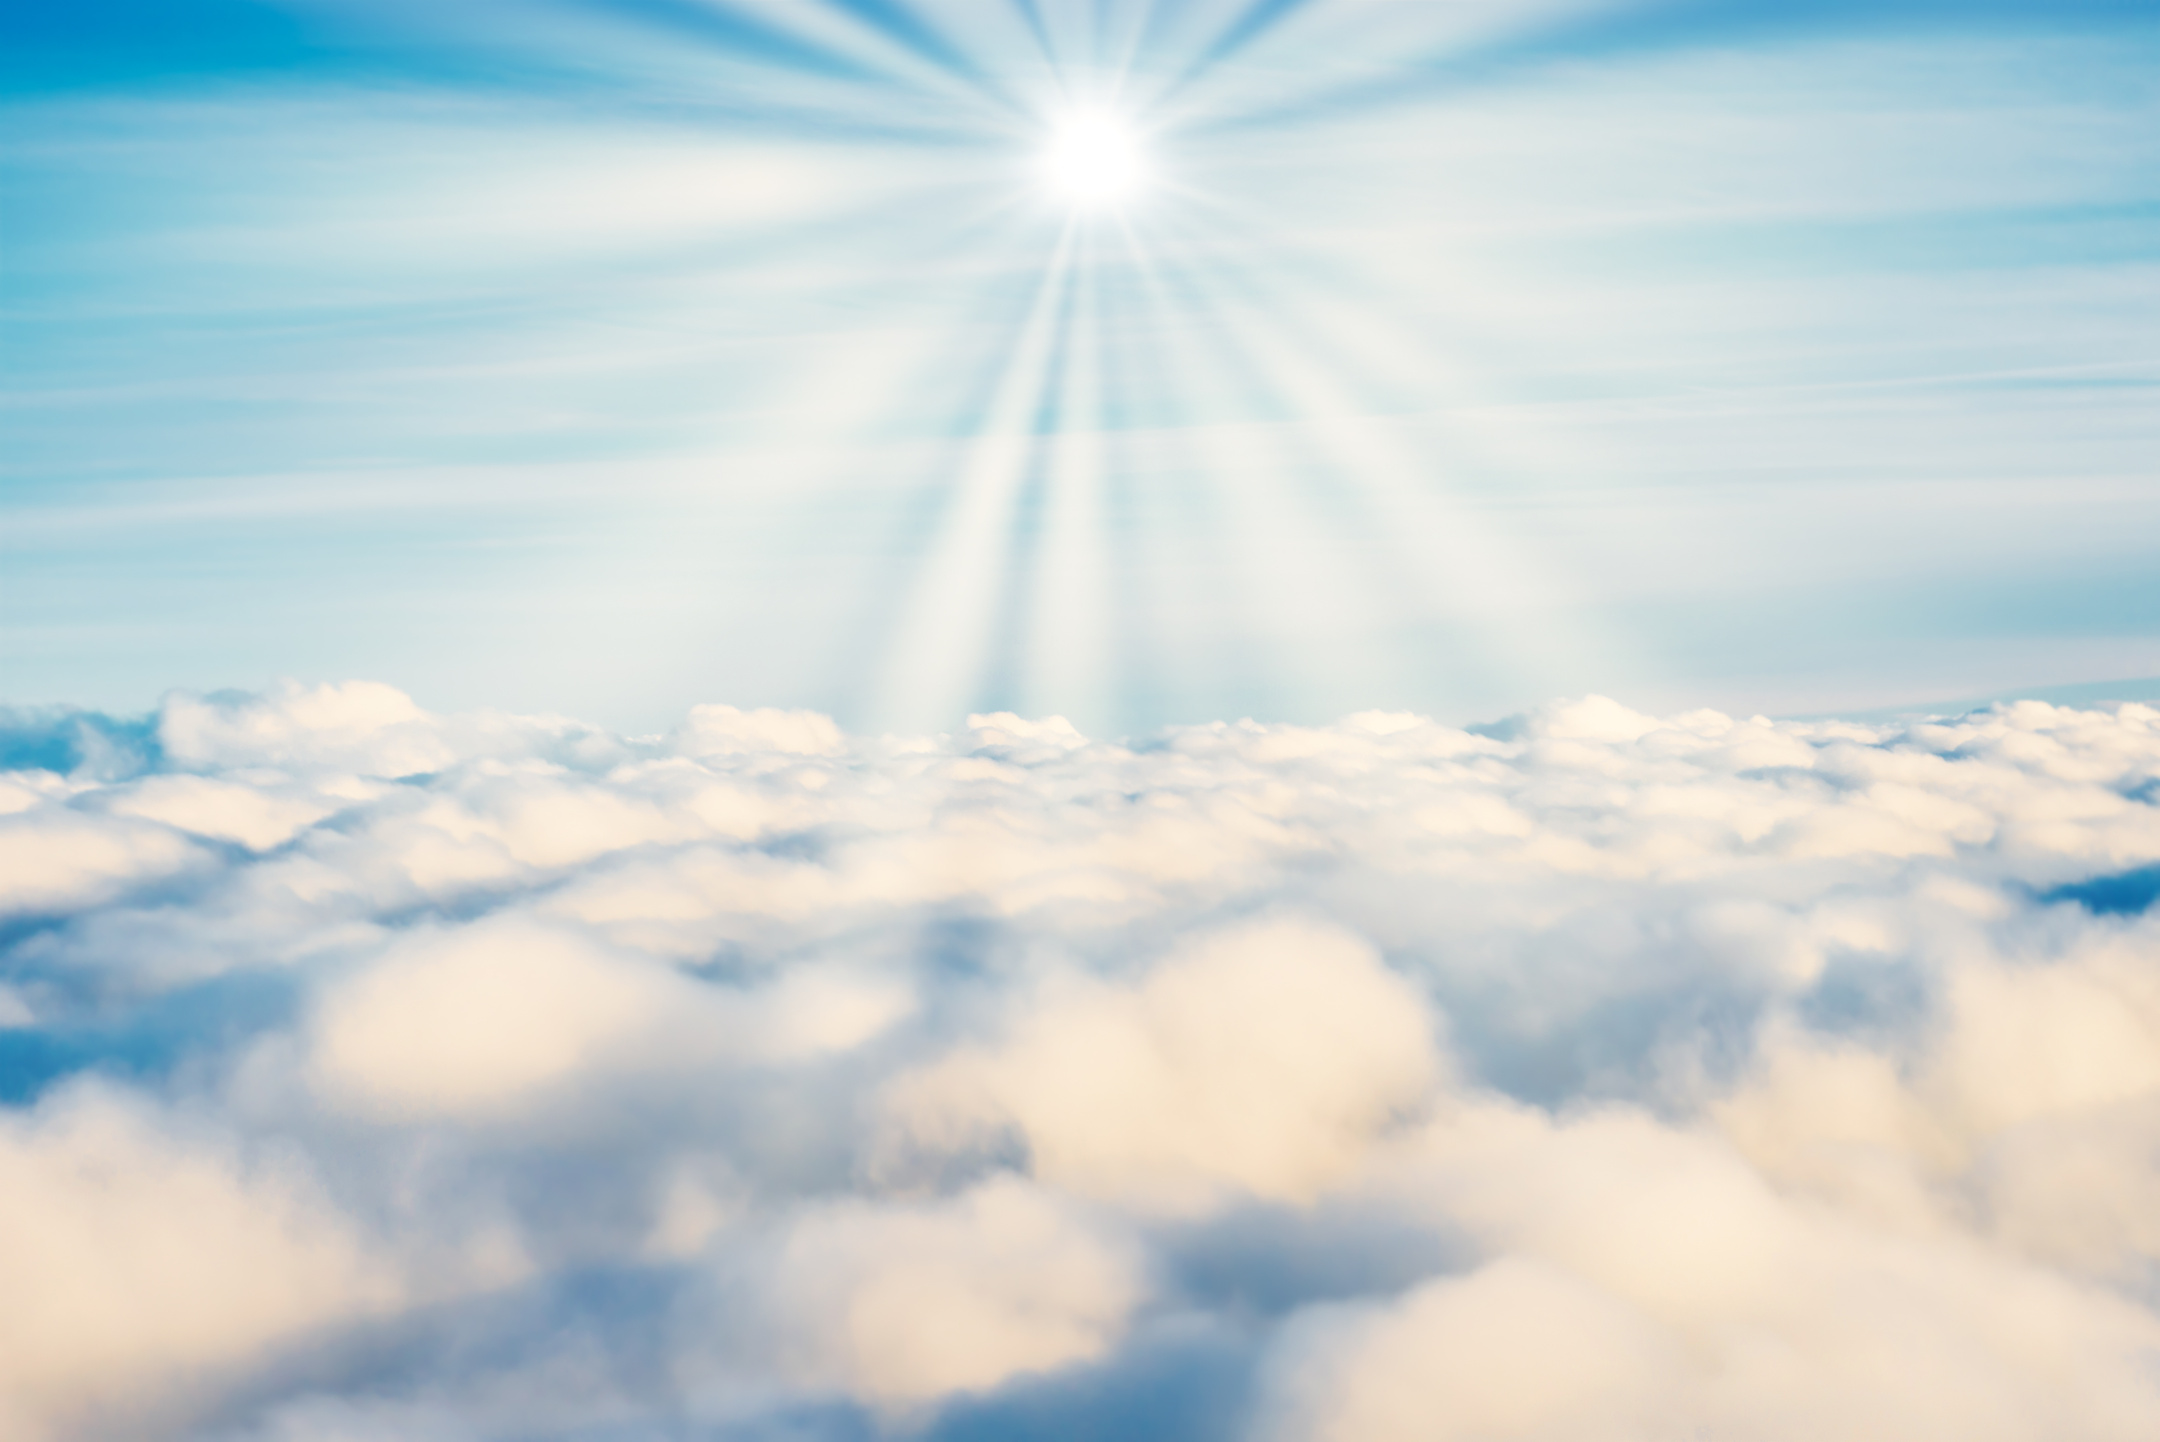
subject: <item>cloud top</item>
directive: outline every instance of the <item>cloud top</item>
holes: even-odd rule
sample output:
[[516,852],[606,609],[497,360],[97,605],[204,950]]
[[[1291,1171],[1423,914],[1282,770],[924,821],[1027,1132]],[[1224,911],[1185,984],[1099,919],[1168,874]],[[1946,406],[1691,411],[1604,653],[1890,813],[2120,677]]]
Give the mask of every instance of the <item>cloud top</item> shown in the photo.
[[11,1435],[245,1439],[585,1437],[683,1425],[720,1437],[966,1436],[1113,1420],[1123,1434],[1248,1440],[2146,1436],[2160,1424],[2160,960],[2160,711],[2019,705],[1898,726],[1644,714],[1592,697],[1468,732],[1389,712],[1311,728],[1220,722],[1113,745],[1058,721],[982,715],[946,737],[848,737],[823,716],[707,706],[661,736],[625,737],[557,718],[431,715],[388,687],[355,684],[169,700],[153,719],[25,718],[1,780],[0,1293],[18,1299],[0,1355],[0,1415]]

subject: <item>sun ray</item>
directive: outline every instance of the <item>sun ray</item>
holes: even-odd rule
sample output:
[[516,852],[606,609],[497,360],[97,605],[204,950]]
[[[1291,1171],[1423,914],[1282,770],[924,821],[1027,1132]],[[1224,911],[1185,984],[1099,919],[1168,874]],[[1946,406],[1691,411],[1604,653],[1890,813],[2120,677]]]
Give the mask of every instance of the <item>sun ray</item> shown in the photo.
[[[876,229],[895,265],[921,273],[943,292],[942,340],[923,307],[924,332],[861,349],[850,381],[820,407],[833,432],[867,444],[941,435],[915,455],[923,481],[885,480],[893,515],[929,515],[927,535],[893,533],[905,600],[833,650],[867,654],[877,633],[898,638],[865,684],[878,721],[935,726],[980,703],[1120,715],[1118,696],[1217,666],[1275,697],[1370,692],[1403,670],[1404,631],[1439,619],[1553,612],[1565,590],[1432,468],[1478,441],[1462,418],[1408,446],[1395,395],[1424,388],[1423,408],[1452,398],[1444,325],[1391,325],[1332,268],[1335,259],[1179,174],[1121,212],[1142,129],[1222,121],[1207,46],[1240,51],[1297,20],[1302,6],[1251,4],[1188,12],[1192,60],[1165,92],[1161,65],[1138,74],[1132,57],[1166,33],[1154,7],[1057,9],[1017,3],[1006,13],[1032,31],[1046,71],[1020,114],[999,113],[1009,90],[957,49],[951,6],[867,0],[812,0],[760,20],[855,78],[867,106],[888,86],[975,99],[977,133],[915,150],[922,163],[867,204],[757,236],[713,236],[713,269],[785,274],[845,230]],[[1459,625],[1455,650],[1489,671],[1582,651],[1581,643],[1513,621]],[[1022,185],[994,185],[996,148],[1020,149],[1046,133],[1068,214],[1058,218]],[[836,498],[862,491],[840,446],[823,474],[802,469],[797,540],[816,535]],[[739,448],[786,436],[794,418],[729,399],[728,443]],[[1049,244],[1028,300],[1005,290],[1018,248]],[[985,350],[978,326],[989,315],[1015,328]],[[875,291],[834,299],[867,310],[896,307]],[[1116,432],[1144,411],[1160,418],[1145,437]],[[782,383],[772,367],[771,390],[820,389],[825,375]],[[980,389],[958,379],[976,364],[988,371]],[[762,30],[736,43],[777,43]]]
[[1093,253],[1098,238],[1081,233],[1071,297],[1073,319],[1065,365],[1061,368],[1054,433],[1046,438],[1045,497],[1027,634],[1017,656],[1019,705],[1035,713],[1063,713],[1097,726],[1107,716],[1111,657],[1104,619],[1110,612],[1106,532],[1102,492],[1106,460],[1103,432],[1100,278]]
[[1476,649],[1475,670],[1499,675],[1562,674],[1598,647],[1589,638],[1569,635],[1569,591],[1474,509],[1452,500],[1425,456],[1411,457],[1387,418],[1371,415],[1310,335],[1285,332],[1285,313],[1295,311],[1294,289],[1257,282],[1228,256],[1218,253],[1189,277],[1205,308],[1235,334],[1240,354],[1251,359],[1296,423],[1278,444],[1315,446],[1310,467],[1364,513],[1348,534],[1362,537],[1402,595],[1401,618],[1474,620],[1474,627],[1457,627]]
[[[1205,524],[1179,538],[1183,574],[1216,577],[1214,597],[1187,595],[1184,608],[1201,616],[1202,629],[1185,639],[1182,665],[1194,666],[1211,653],[1243,674],[1268,678],[1244,704],[1265,698],[1280,706],[1311,682],[1345,683],[1380,675],[1379,659],[1366,644],[1374,616],[1369,578],[1340,546],[1311,544],[1331,526],[1288,486],[1272,454],[1285,437],[1281,422],[1253,414],[1254,404],[1266,405],[1260,379],[1236,346],[1225,344],[1217,318],[1204,304],[1196,311],[1189,279],[1157,258],[1152,247],[1128,224],[1120,232],[1126,258],[1158,323],[1149,333],[1152,346],[1163,358],[1160,381],[1180,395],[1172,409],[1182,420],[1155,433],[1159,447],[1174,459],[1161,481],[1205,508]],[[1259,637],[1269,638],[1267,657],[1244,654]]]
[[840,13],[913,56],[975,86],[1008,108],[1017,108],[1017,102],[1006,91],[998,76],[981,66],[974,57],[941,28],[901,0],[819,0],[826,9]]
[[915,582],[903,603],[878,692],[877,713],[886,724],[931,729],[947,723],[974,702],[986,670],[1011,557],[1015,501],[1038,440],[1034,423],[1054,360],[1076,242],[1075,227],[1068,225],[1058,240],[994,394],[969,445],[936,536],[924,550]]

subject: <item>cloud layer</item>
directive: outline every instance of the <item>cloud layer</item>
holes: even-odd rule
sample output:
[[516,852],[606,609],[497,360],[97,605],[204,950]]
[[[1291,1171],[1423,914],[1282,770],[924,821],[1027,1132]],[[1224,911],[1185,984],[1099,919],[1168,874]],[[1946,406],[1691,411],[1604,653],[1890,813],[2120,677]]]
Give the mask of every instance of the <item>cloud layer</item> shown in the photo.
[[1641,715],[1594,697],[1470,732],[1377,712],[1318,729],[1217,723],[1117,746],[1005,714],[937,738],[853,738],[812,714],[700,707],[670,734],[631,739],[556,718],[430,715],[390,688],[358,684],[171,699],[148,721],[56,713],[10,717],[0,787],[0,1296],[0,1431],[37,1440],[115,1435],[277,1442],[436,1438],[1164,1436],[1303,1442],[1475,1439],[2149,1438],[2160,1418],[2160,711],[2012,705],[1949,721],[1873,726]]

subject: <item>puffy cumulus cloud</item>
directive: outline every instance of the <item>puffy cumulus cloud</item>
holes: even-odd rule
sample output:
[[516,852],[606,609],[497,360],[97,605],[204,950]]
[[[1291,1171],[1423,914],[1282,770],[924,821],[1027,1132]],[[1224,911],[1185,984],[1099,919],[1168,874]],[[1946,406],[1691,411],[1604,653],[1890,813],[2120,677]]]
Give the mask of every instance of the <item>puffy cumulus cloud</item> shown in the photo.
[[1632,1310],[1555,1268],[1509,1257],[1466,1277],[1423,1285],[1381,1308],[1317,1314],[1292,1325],[1281,1344],[1268,1430],[1280,1436],[1370,1439],[1539,1438],[1596,1439],[1661,1435],[1670,1421],[1659,1408],[1686,1373],[1684,1348]]
[[142,1426],[168,1400],[165,1390],[199,1384],[206,1373],[259,1364],[264,1350],[326,1325],[386,1310],[399,1300],[399,1286],[295,1165],[245,1164],[216,1139],[186,1135],[192,1128],[127,1096],[91,1084],[62,1092],[30,1112],[0,1116],[0,1192],[6,1223],[0,1233],[0,1368],[0,1431],[17,1438],[60,1437],[96,1419]]
[[1790,1187],[1906,1226],[1932,1228],[1972,1215],[1999,1241],[2039,1261],[2100,1274],[2160,1267],[2160,1229],[2153,1220],[2160,1182],[2160,963],[2149,931],[2108,929],[2083,936],[2044,966],[1997,958],[1972,958],[1944,978],[1939,1011],[1923,1044],[1890,1050],[1777,1025],[1763,1030],[1751,1077],[1713,1103],[1713,1118],[1762,1171]]
[[153,732],[161,762],[175,771],[209,771],[264,768],[373,777],[415,776],[479,756],[498,759],[554,753],[591,758],[616,754],[620,744],[594,729],[558,718],[509,717],[490,713],[445,718],[427,714],[402,692],[381,683],[356,681],[309,686],[287,681],[268,694],[218,693],[206,697],[179,691],[168,696],[154,718]]
[[844,735],[829,718],[812,713],[763,708],[747,711],[725,705],[697,705],[671,739],[677,753],[695,758],[767,754],[821,756],[834,756],[847,750]]
[[905,1014],[912,1002],[904,986],[827,966],[798,968],[753,989],[704,986],[675,968],[509,914],[454,929],[422,931],[400,939],[361,971],[325,986],[306,1052],[307,1078],[332,1107],[380,1116],[507,1118],[549,1102],[561,1107],[609,1076],[788,1060],[859,1044]]
[[58,802],[32,806],[0,818],[0,914],[64,914],[186,871],[205,860],[185,835],[164,827],[139,825],[122,818],[106,818]]
[[701,999],[695,984],[667,970],[629,963],[536,927],[498,924],[415,938],[358,976],[327,989],[309,1055],[312,1080],[335,1104],[373,1111],[482,1116],[516,1106],[534,1094],[627,1058],[620,1055],[631,1040],[649,1034],[678,1008]]
[[368,774],[394,775],[431,770],[455,758],[455,749],[406,694],[378,683],[357,682],[306,687],[288,683],[272,695],[199,697],[182,693],[168,698],[159,715],[156,735],[166,758],[181,767],[204,768],[233,765],[328,767]]
[[625,738],[557,718],[432,715],[388,688],[357,684],[170,699],[149,719],[35,716],[4,753],[36,764],[0,775],[0,1292],[0,1428],[33,1437],[565,1439],[686,1429],[718,1437],[974,1436],[1004,1428],[1232,1439],[2148,1438],[2160,1418],[2160,711],[2010,705],[1959,718],[1884,725],[1640,714],[1594,697],[1467,732],[1388,712],[1307,728],[1221,722],[1113,745],[1056,720],[982,715],[948,737],[857,738],[810,714],[703,706],[667,734]]
[[2153,1424],[2160,1319],[2134,1298],[2063,1275],[1952,1227],[1898,1228],[1782,1191],[1716,1134],[1622,1109],[1563,1120],[1495,1104],[1434,1129],[1385,1185],[1405,1208],[1427,1209],[1476,1234],[1495,1260],[1465,1275],[1434,1279],[1389,1302],[1312,1314],[1284,1331],[1275,1361],[1277,1435],[1298,1437],[1557,1438],[1687,1435],[1802,1439],[1821,1436],[2136,1437]]
[[1047,1191],[1009,1179],[993,1180],[946,1202],[923,1205],[846,1202],[808,1208],[786,1231],[771,1267],[769,1308],[781,1325],[775,1363],[811,1385],[839,1388],[887,1409],[918,1404],[955,1392],[984,1390],[1021,1374],[1042,1372],[1101,1357],[1114,1343],[1143,1292],[1141,1269],[1131,1247]]
[[154,776],[114,789],[102,799],[105,812],[155,821],[190,835],[237,844],[258,852],[276,847],[340,808],[342,802],[365,799],[374,792],[363,784],[349,783],[322,791],[285,784],[274,777],[251,784],[194,776]]
[[1225,1187],[1268,1198],[1306,1201],[1352,1172],[1378,1132],[1432,1095],[1439,1069],[1425,998],[1353,936],[1303,923],[1277,921],[1203,938],[1175,953],[1134,984],[1116,985],[1077,975],[1050,976],[991,1048],[963,1048],[894,1084],[890,1102],[901,1138],[934,1149],[953,1149],[1003,1125],[1018,1128],[1038,1177],[1082,1194],[1185,1209],[1207,1206]]
[[2137,1438],[2150,1432],[2154,1402],[2151,1369],[2157,1329],[2149,1311],[2111,1296],[2076,1292],[2047,1277],[1906,1251],[1877,1255],[1850,1242],[1816,1251],[1805,1237],[1768,1236],[1758,1246],[1801,1244],[1775,1293],[1748,1288],[1711,1314],[1691,1316],[1533,1256],[1507,1255],[1464,1277],[1427,1282],[1385,1305],[1306,1317],[1286,1328],[1275,1358],[1268,1433],[1282,1437],[1342,1439],[1619,1439],[1665,1435],[1800,1440],[1820,1437]]

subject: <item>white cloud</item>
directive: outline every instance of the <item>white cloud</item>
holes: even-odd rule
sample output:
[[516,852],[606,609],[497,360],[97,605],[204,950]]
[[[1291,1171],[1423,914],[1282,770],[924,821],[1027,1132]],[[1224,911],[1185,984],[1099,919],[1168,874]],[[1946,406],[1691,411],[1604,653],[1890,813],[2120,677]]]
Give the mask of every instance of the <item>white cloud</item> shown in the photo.
[[1390,712],[1309,728],[1221,723],[1110,745],[1059,721],[983,715],[950,737],[862,740],[806,714],[702,708],[671,734],[625,739],[557,718],[434,717],[385,687],[341,686],[165,704],[161,747],[130,774],[15,772],[0,782],[19,922],[0,958],[0,1168],[0,1283],[19,1296],[0,1386],[17,1430],[64,1430],[106,1378],[158,1405],[127,1425],[168,1438],[512,1437],[676,1424],[827,1435],[944,1427],[996,1405],[1147,1407],[1197,1338],[1228,1352],[1251,1438],[2140,1437],[2159,1429],[2160,911],[2145,904],[2160,851],[2160,711],[2020,705],[1912,726],[1648,716],[1593,697],[1470,734]]
[[500,923],[405,941],[367,971],[327,991],[317,1023],[310,1064],[314,1081],[335,1102],[369,1111],[487,1115],[519,1106],[535,1093],[582,1073],[589,1075],[632,1038],[657,1027],[695,988],[662,969],[614,957],[571,938],[526,925]]
[[1959,1227],[1891,1228],[1781,1192],[1717,1138],[1622,1109],[1563,1121],[1500,1105],[1438,1125],[1392,1185],[1402,1203],[1468,1229],[1501,1260],[1466,1278],[1441,1278],[1390,1304],[1317,1313],[1285,1333],[1274,1361],[1281,1436],[1577,1438],[1684,1434],[1798,1439],[1831,1435],[2134,1438],[2160,1415],[2151,1362],[2160,1352],[2160,1319],[2131,1299],[1987,1248]]
[[180,766],[207,768],[233,765],[328,767],[368,774],[398,775],[430,770],[450,762],[455,753],[441,732],[405,694],[380,683],[353,682],[307,687],[288,682],[269,696],[234,698],[171,695],[160,710],[157,734],[165,755]]
[[333,1106],[381,1117],[459,1117],[482,1121],[516,1116],[544,1103],[574,1102],[576,1088],[653,1071],[793,1060],[857,1046],[902,1017],[913,1004],[903,985],[829,965],[797,968],[752,991],[703,984],[652,958],[618,952],[573,933],[509,914],[486,922],[402,938],[355,974],[326,986],[313,1023],[306,1067],[312,1083]]
[[1317,1316],[1291,1337],[1270,1433],[1340,1442],[1390,1442],[1411,1437],[1433,1442],[1476,1439],[1618,1439],[1656,1434],[1670,1422],[1661,1405],[1689,1371],[1684,1347],[1639,1313],[1556,1268],[1508,1258],[1469,1276],[1426,1284],[1390,1307],[1363,1314]]
[[1430,1096],[1441,1071],[1424,999],[1352,936],[1307,923],[1276,920],[1201,938],[1132,985],[1054,974],[1022,1006],[1002,1037],[989,1048],[966,1048],[896,1082],[889,1101],[900,1137],[921,1147],[962,1146],[1003,1125],[1020,1130],[1038,1178],[1082,1194],[1178,1208],[1205,1207],[1226,1187],[1269,1198],[1306,1200],[1352,1173],[1377,1133]]
[[2152,1144],[2160,1123],[2160,974],[2149,939],[2102,933],[2045,967],[1978,958],[1954,967],[1936,1028],[1926,1044],[1900,1055],[1846,1041],[1771,1027],[1758,1041],[1756,1068],[1744,1084],[1718,1100],[1711,1114],[1758,1168],[1782,1184],[1892,1225],[1934,1230],[1968,1214],[1998,1242],[2033,1260],[2116,1277],[2160,1262],[2160,1229],[2151,1220],[2160,1185]]
[[184,839],[165,828],[91,816],[63,806],[47,805],[0,817],[0,913],[68,912],[119,895],[135,884],[171,876],[206,860]]
[[0,1430],[18,1438],[66,1437],[86,1418],[141,1419],[218,1369],[257,1366],[265,1350],[314,1328],[391,1308],[402,1287],[292,1164],[245,1166],[215,1140],[193,1137],[186,1123],[105,1088],[87,1086],[58,1095],[30,1112],[0,1114],[0,1292],[10,1303],[0,1310]]
[[883,1406],[923,1403],[953,1392],[987,1390],[1018,1374],[1044,1372],[1100,1357],[1112,1346],[1143,1290],[1136,1260],[1128,1247],[1050,1192],[999,1179],[939,1205],[873,1205],[850,1203],[809,1209],[785,1236],[774,1264],[772,1308],[784,1327],[783,1364],[813,1386],[839,1387]]
[[777,753],[784,755],[829,756],[845,751],[845,739],[837,726],[828,718],[815,713],[764,708],[746,711],[727,705],[703,705],[694,707],[684,724],[673,735],[674,748],[682,755],[699,758]]
[[275,776],[252,778],[245,782],[227,782],[199,776],[172,775],[151,777],[115,791],[103,808],[113,814],[154,820],[197,836],[233,842],[258,851],[276,847],[354,799],[369,795],[369,790],[351,786],[348,796],[326,795],[278,785]]

